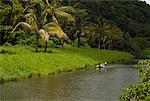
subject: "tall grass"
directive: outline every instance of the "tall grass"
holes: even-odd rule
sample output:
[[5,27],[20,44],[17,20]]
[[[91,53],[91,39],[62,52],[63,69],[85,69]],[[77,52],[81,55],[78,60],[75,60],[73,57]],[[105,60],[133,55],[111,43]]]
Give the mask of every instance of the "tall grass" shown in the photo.
[[28,46],[3,46],[1,47],[0,48],[0,78],[2,78],[5,80],[9,80],[20,77],[29,77],[33,74],[48,74],[71,70],[82,67],[85,67],[85,65],[90,64],[95,64],[106,61],[111,62],[118,62],[122,60],[127,60],[131,58],[132,56],[127,53],[123,52],[116,51],[100,50],[89,48],[79,48],[81,49],[74,47],[65,47],[64,49],[58,48],[48,48],[48,52],[46,53],[41,52],[37,53],[33,52],[35,50],[34,49]]

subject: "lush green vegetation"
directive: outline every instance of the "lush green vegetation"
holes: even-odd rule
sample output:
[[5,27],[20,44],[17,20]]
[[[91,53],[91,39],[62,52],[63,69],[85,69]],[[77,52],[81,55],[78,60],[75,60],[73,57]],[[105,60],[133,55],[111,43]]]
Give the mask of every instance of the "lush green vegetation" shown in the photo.
[[136,67],[139,72],[140,78],[141,78],[141,82],[138,84],[132,85],[131,87],[124,89],[124,91],[121,97],[120,96],[121,101],[149,101],[150,99],[150,60],[142,60],[144,61],[140,61],[136,66]]
[[[150,23],[150,6],[144,2],[136,0],[134,1],[118,1],[84,0],[32,0],[25,2],[25,0],[11,0],[9,1],[3,0],[0,3],[0,38],[1,36],[0,44],[2,45],[7,42],[15,45],[17,44],[35,46],[37,52],[38,47],[45,47],[46,52],[47,44],[48,40],[50,39],[63,46],[64,42],[69,40],[69,42],[74,44],[79,47],[82,46],[97,48],[102,49],[120,50],[128,52],[135,55],[140,55],[142,50],[150,46],[150,34],[149,36],[150,29],[149,27]],[[39,46],[39,38],[45,40],[45,44]],[[18,24],[19,25],[24,25],[30,28],[30,30],[25,27],[21,26],[14,27]],[[10,32],[14,29],[12,28],[17,28],[14,33]],[[53,35],[56,34],[57,38]],[[19,23],[23,21],[25,23]]]
[[101,50],[94,49],[90,48],[78,48],[70,46],[66,46],[64,49],[58,48],[48,48],[48,52],[46,53],[41,52],[37,53],[35,53],[33,48],[28,46],[2,46],[4,47],[0,47],[0,61],[1,59],[0,66],[0,78],[2,78],[5,80],[14,80],[14,78],[23,77],[29,77],[33,74],[48,74],[60,72],[67,71],[79,68],[85,68],[86,66],[87,65],[92,64],[96,64],[102,62],[107,61],[110,63],[115,62],[119,62],[131,59],[132,56],[124,52],[115,51]]
[[[127,53],[131,53],[133,55],[138,56],[142,55],[142,50],[144,55],[150,54],[150,50],[146,48],[150,47],[150,6],[145,2],[137,0],[130,1],[122,0],[124,1],[104,0],[0,0],[0,67],[0,82],[10,80],[15,80],[20,77],[32,77],[33,74],[39,75],[44,74],[51,74],[59,72],[68,71],[78,68],[85,67],[90,64],[96,64],[104,61],[108,61],[110,63],[115,62],[119,62],[127,60],[133,57]],[[149,80],[150,71],[149,67],[150,61],[143,61],[138,63],[137,68],[143,81],[140,84],[134,85],[124,91],[127,93],[121,97],[121,100],[145,100],[149,99],[149,89],[150,85]],[[118,51],[111,51],[113,50],[120,50]],[[120,51],[126,51],[124,52],[118,52]]]
[[[109,47],[109,44],[111,44],[111,49],[115,49],[124,50],[133,54],[139,53],[142,50],[150,45],[150,27],[149,29],[150,23],[150,19],[149,21],[150,13],[150,5],[146,4],[146,2],[141,1],[137,0],[131,1],[127,1],[121,0],[123,1],[119,1],[105,0],[107,1],[101,0],[80,0],[80,4],[79,2],[77,6],[78,7],[86,9],[87,12],[90,19],[89,21],[97,25],[100,25],[102,29],[102,25],[100,23],[103,20],[99,21],[97,20],[101,17],[104,19],[104,23],[107,22],[112,23],[118,26],[124,34],[122,35],[124,36],[118,39],[118,37],[114,37],[107,39],[107,42],[101,42],[101,48],[104,48],[104,46]],[[92,37],[89,42],[92,47],[96,47],[98,42],[98,38],[96,37]],[[72,5],[74,5],[78,0],[64,0],[62,1],[66,1],[65,4]],[[96,40],[96,44],[92,43],[92,44],[90,43],[94,41],[92,40]],[[116,35],[119,36],[120,34]],[[104,27],[105,25],[105,24],[103,25]],[[113,36],[115,36],[114,33]],[[111,42],[112,40],[112,44]]]

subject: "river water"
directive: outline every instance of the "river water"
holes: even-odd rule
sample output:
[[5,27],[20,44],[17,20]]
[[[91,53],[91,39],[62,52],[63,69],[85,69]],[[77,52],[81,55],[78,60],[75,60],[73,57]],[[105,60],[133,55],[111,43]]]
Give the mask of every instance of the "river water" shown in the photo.
[[128,87],[132,84],[137,83],[139,80],[138,74],[136,70],[133,66],[134,65],[113,65],[106,71],[102,71],[100,72],[95,70],[95,69],[76,71],[65,73],[43,77],[26,79],[17,81],[18,82],[9,82],[2,84],[0,84],[0,101],[119,101],[119,97],[122,88]]

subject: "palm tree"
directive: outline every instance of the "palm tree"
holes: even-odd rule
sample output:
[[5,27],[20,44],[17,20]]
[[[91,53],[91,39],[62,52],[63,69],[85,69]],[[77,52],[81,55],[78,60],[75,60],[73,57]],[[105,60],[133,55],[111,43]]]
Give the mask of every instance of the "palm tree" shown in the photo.
[[104,20],[101,16],[96,18],[97,22],[96,26],[94,27],[96,27],[98,31],[97,35],[98,43],[97,48],[100,49],[101,48],[102,40],[104,36],[104,27],[105,25]]
[[16,29],[17,27],[21,25],[24,26],[28,27],[30,29],[36,33],[36,50],[34,51],[38,52],[38,43],[39,37],[40,37],[45,40],[45,45],[44,52],[46,52],[47,44],[48,39],[49,41],[50,36],[57,36],[59,38],[64,38],[66,41],[68,38],[68,37],[58,25],[52,22],[50,23],[45,24],[41,29],[34,28],[36,27],[29,24],[26,22],[19,22],[15,27],[12,32],[13,33]]
[[78,42],[78,48],[80,48],[80,41],[82,36],[86,36],[84,35],[86,34],[88,25],[86,25],[90,22],[86,21],[89,19],[87,18],[82,18],[77,22],[76,23],[76,31],[75,35],[77,36]]
[[102,40],[104,37],[104,27],[108,24],[104,21],[106,20],[100,16],[98,16],[94,19],[94,23],[92,20],[92,23],[88,24],[91,26],[91,31],[92,31],[94,35],[91,36],[95,36],[98,41],[97,46],[98,49],[100,49],[102,44]]
[[[75,18],[70,14],[75,13],[75,11],[73,7],[69,6],[59,6],[61,5],[60,2],[52,0],[31,0],[31,4],[34,5],[39,5],[41,9],[43,12],[41,13],[44,20],[43,23],[48,22],[52,22],[50,21],[54,22],[60,26],[59,22],[61,21],[59,20],[57,19],[64,18],[68,21],[74,22],[75,20]],[[65,33],[65,39],[63,36],[62,40],[63,38],[62,48],[63,46],[64,40],[68,39],[68,38]]]
[[45,45],[44,52],[46,52],[47,45],[48,39],[49,41],[50,36],[57,36],[58,38],[62,38],[64,40],[68,40],[69,39],[67,35],[65,34],[59,25],[54,23],[55,22],[50,22],[52,23],[49,23],[43,26],[42,29],[39,30],[39,33],[43,40],[44,38],[45,42]]
[[74,21],[74,17],[70,14],[64,11],[70,11],[74,12],[73,8],[69,6],[63,6],[56,8],[56,4],[52,1],[50,2],[47,0],[31,0],[29,6],[24,10],[28,13],[26,15],[25,13],[26,21],[27,22],[21,22],[16,25],[12,32],[14,32],[16,28],[20,25],[26,26],[36,33],[36,53],[38,50],[38,42],[40,35],[45,41],[45,47],[44,51],[46,52],[47,45],[47,41],[48,41],[50,36],[56,35],[60,38],[62,38],[66,40],[68,39],[68,37],[63,31],[60,26],[58,22],[57,17],[63,17],[70,21]]
[[100,22],[96,24],[94,23],[95,24],[91,24],[94,26],[90,28],[93,29],[94,33],[94,37],[95,35],[98,41],[97,46],[98,49],[104,48],[105,49],[107,45],[109,50],[110,48],[111,50],[113,43],[114,42],[120,40],[122,40],[123,36],[122,37],[123,33],[116,25],[111,22],[107,21],[104,19],[103,20],[99,20]]
[[98,18],[97,16],[95,20],[97,20],[93,23],[90,23],[89,25],[92,32],[93,33],[92,36],[95,36],[98,41],[97,46],[98,49],[104,48],[105,49],[108,44],[108,48],[111,49],[112,44],[114,41],[121,40],[122,38],[123,33],[116,25],[109,21],[105,19],[100,16]]
[[103,43],[104,49],[106,45],[108,45],[108,49],[111,49],[113,46],[113,42],[117,42],[119,40],[123,40],[123,34],[124,34],[119,28],[119,27],[113,24],[108,24],[108,25],[104,27],[104,32],[105,34],[103,39]]
[[40,8],[43,12],[41,13],[43,18],[44,18],[44,23],[47,22],[52,21],[56,23],[59,23],[59,20],[58,20],[60,17],[65,18],[69,21],[75,21],[74,17],[69,13],[74,13],[75,11],[73,7],[69,6],[60,6],[60,4],[58,5],[59,2],[51,0],[49,3],[49,0],[31,0],[30,3],[30,4],[34,6],[36,5],[40,6]]
[[[87,17],[87,13],[85,9],[81,9],[77,8],[75,10],[76,14],[75,12],[75,17],[76,19],[72,30],[75,30],[75,32],[74,36],[77,37],[78,41],[78,48],[80,48],[80,38],[85,35],[86,31],[85,27],[89,24],[89,20],[88,22],[89,18]],[[74,6],[76,6],[75,4]]]

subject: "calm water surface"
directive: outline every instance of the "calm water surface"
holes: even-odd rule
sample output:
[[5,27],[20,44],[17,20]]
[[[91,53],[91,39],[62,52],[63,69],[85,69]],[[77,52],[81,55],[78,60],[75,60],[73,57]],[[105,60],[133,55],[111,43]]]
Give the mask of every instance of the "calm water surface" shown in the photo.
[[16,82],[10,82],[2,84],[0,84],[0,101],[118,101],[120,92],[121,92],[121,88],[127,87],[132,84],[137,83],[139,80],[138,74],[136,70],[133,66],[129,65],[113,65],[111,69],[110,69],[106,72],[99,72],[93,69],[94,70],[87,70],[77,71],[55,75],[44,77],[27,79]]

